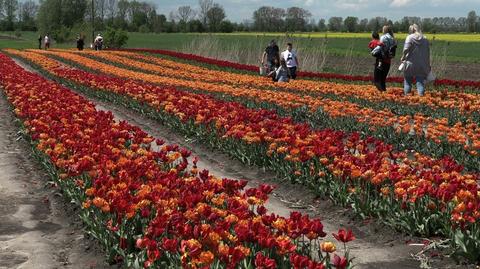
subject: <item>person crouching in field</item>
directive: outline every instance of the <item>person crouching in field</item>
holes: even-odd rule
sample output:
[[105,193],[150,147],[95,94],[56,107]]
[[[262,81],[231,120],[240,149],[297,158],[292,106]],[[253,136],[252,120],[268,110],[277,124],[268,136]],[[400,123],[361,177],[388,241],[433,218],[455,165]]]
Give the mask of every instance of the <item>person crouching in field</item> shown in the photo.
[[280,66],[271,71],[268,75],[268,76],[272,76],[272,78],[274,77],[273,81],[284,82],[288,82],[291,75],[290,73],[290,69],[287,66],[285,59],[281,59],[280,62]]
[[413,79],[416,80],[418,95],[423,96],[425,92],[425,82],[428,76],[431,71],[429,42],[423,34],[419,26],[414,24],[409,27],[409,34],[406,38],[403,53],[401,60],[403,64],[404,78],[404,94],[408,95],[412,88]]
[[271,77],[273,82],[277,82],[278,81],[277,79],[276,72],[275,72],[280,66],[280,61],[278,57],[275,57],[273,60],[272,68],[268,74],[267,73],[267,77],[269,76]]
[[287,43],[287,49],[281,54],[281,58],[285,61],[290,73],[290,78],[295,79],[296,79],[296,74],[297,68],[299,65],[298,59],[296,53],[292,50],[293,46],[292,43]]
[[265,67],[265,60],[267,61],[266,65],[267,69],[267,73],[275,69],[274,62],[274,60],[279,58],[279,48],[276,44],[275,40],[271,40],[269,44],[265,49],[262,55],[261,63],[263,67],[264,65]]

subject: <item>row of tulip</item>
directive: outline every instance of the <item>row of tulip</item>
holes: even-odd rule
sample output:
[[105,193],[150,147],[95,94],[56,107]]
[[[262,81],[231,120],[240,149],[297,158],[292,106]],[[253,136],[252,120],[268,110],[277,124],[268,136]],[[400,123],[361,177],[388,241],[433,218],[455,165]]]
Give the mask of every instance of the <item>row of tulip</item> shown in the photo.
[[[410,96],[404,96],[402,88],[392,88],[384,93],[378,93],[375,87],[367,85],[343,85],[336,83],[305,80],[294,80],[287,84],[273,83],[270,79],[262,78],[252,75],[213,70],[193,65],[169,60],[142,54],[122,51],[113,51],[109,53],[101,54],[90,52],[83,52],[82,54],[88,54],[104,58],[108,60],[144,70],[160,72],[164,75],[180,78],[185,77],[192,79],[245,87],[245,86],[288,91],[316,96],[335,96],[339,98],[355,97],[346,101],[352,101],[356,99],[367,101],[383,108],[389,108],[397,103],[396,109],[408,113],[412,111],[433,112],[432,115],[440,109],[447,115],[452,114],[451,118],[461,118],[462,114],[475,115],[476,120],[480,123],[480,99],[479,95],[460,92],[436,91],[427,93],[426,97]],[[409,110],[401,108],[408,106]]]
[[[258,67],[253,65],[248,65],[227,61],[214,59],[197,55],[173,51],[157,49],[128,48],[123,51],[142,52],[165,55],[177,58],[223,67],[252,72],[258,72]],[[302,71],[297,74],[302,77],[311,78],[317,78],[329,80],[341,80],[351,82],[357,81],[358,82],[368,82],[372,81],[372,77],[368,76],[352,75],[347,75],[332,73],[320,73],[314,72]],[[461,89],[470,88],[476,91],[480,90],[480,81],[464,80],[437,79],[433,85],[443,87],[441,86],[453,87]],[[403,77],[389,77],[386,82],[403,83]]]
[[[169,86],[165,87],[103,75],[97,75],[77,69],[58,66],[49,70],[59,78],[89,87],[95,91],[84,89],[108,100],[116,101],[168,122],[177,130],[195,136],[220,149],[247,162],[269,167],[280,175],[308,185],[342,204],[349,205],[357,212],[381,217],[388,223],[404,230],[424,234],[442,234],[449,237],[454,232],[461,234],[465,241],[478,240],[478,220],[480,216],[480,189],[477,183],[478,175],[465,173],[460,165],[447,158],[435,159],[416,153],[394,151],[391,146],[373,138],[361,139],[359,134],[328,130],[312,130],[308,125],[295,123],[289,118],[279,117],[274,111],[249,109],[237,103],[220,101],[207,95],[190,93]],[[467,251],[478,252],[479,248],[471,248]]]
[[[326,116],[334,119],[340,117],[349,117],[354,119],[354,123],[349,122],[343,126],[339,125],[340,121],[334,120],[327,126],[323,125],[317,127],[341,127],[347,131],[359,129],[359,125],[366,124],[366,131],[378,130],[378,136],[393,144],[399,144],[399,136],[403,140],[409,140],[409,134],[413,131],[420,142],[409,142],[408,146],[412,146],[416,149],[425,153],[439,155],[447,152],[472,170],[478,169],[480,142],[480,133],[476,123],[463,124],[459,122],[451,127],[446,118],[435,119],[418,114],[413,116],[398,116],[388,110],[377,111],[370,108],[363,108],[355,104],[327,99],[315,98],[308,96],[303,96],[292,93],[250,88],[242,90],[231,86],[214,84],[185,78],[181,79],[138,72],[120,68],[71,53],[63,51],[43,52],[43,53],[56,55],[93,69],[127,78],[141,78],[145,81],[202,90],[208,92],[213,92],[275,104],[287,109],[294,109],[304,106],[309,108],[311,114],[318,115],[310,122],[317,126],[318,118]],[[26,52],[11,52],[19,53],[37,62],[54,62],[47,59],[41,59]],[[97,56],[99,57],[116,59],[108,53]],[[433,148],[427,141],[435,142],[437,146]],[[155,65],[145,67],[155,70]],[[315,113],[321,109],[321,114]],[[389,128],[386,132],[383,128]]]
[[[199,172],[196,166],[198,159],[189,160],[190,152],[175,145],[165,145],[163,141],[153,138],[140,129],[125,122],[116,122],[111,112],[96,111],[94,104],[57,83],[24,70],[4,54],[0,54],[0,83],[17,116],[21,121],[34,149],[54,175],[56,182],[67,196],[82,207],[81,215],[93,235],[103,243],[112,260],[123,260],[128,268],[212,268],[351,268],[351,258],[334,254],[336,247],[333,242],[321,240],[326,236],[321,221],[293,211],[288,219],[267,212],[264,206],[273,187],[266,185],[245,189],[246,182],[227,179],[219,179],[205,170]],[[351,232],[341,229],[334,237],[342,244],[355,239]],[[312,257],[318,255],[319,259],[315,262]]]
[[[168,61],[154,57],[127,54],[137,60],[124,57],[120,57],[115,53],[95,54],[95,58],[99,58],[138,69],[143,72],[151,72],[176,79],[182,79],[192,81],[207,81],[223,85],[228,84],[236,86],[250,85],[246,88],[252,91],[256,90],[260,91],[266,86],[273,86],[272,82],[268,80],[261,80],[251,76],[215,71],[209,71],[204,68]],[[449,142],[455,142],[463,144],[472,144],[471,149],[480,149],[480,144],[477,135],[477,123],[467,125],[456,121],[452,122],[451,118],[445,118],[440,115],[430,116],[416,113],[413,117],[414,122],[413,126],[421,126],[428,130],[428,122],[432,122],[433,127],[429,127],[431,134],[429,138],[446,136]],[[309,106],[313,111],[321,107],[327,112],[329,104],[337,105],[341,102],[348,112],[349,108],[353,111],[360,111],[360,115],[356,114],[350,114],[356,116],[373,115],[377,114],[378,120],[372,119],[373,122],[381,122],[387,120],[396,124],[398,129],[410,130],[409,126],[405,126],[401,123],[411,111],[406,112],[396,119],[396,115],[400,112],[395,108],[395,114],[386,106],[376,113],[373,109],[361,107],[355,103],[351,103],[346,100],[333,100],[320,96],[305,96],[293,94],[284,95],[290,100],[304,101],[302,105]],[[286,88],[290,86],[299,90],[311,88],[312,91],[319,90],[331,94],[335,92],[340,92],[345,89],[358,94],[367,92],[369,96],[375,96],[380,97],[377,101],[383,96],[372,94],[372,87],[353,85],[348,86],[331,83],[318,83],[314,84],[310,81],[306,84],[296,85],[294,80],[291,84],[278,84],[277,88]],[[450,106],[459,106],[466,109],[465,103],[469,103],[468,107],[463,113],[473,112],[470,108],[480,108],[480,95],[451,93],[447,98]],[[409,101],[395,96],[390,96],[391,99],[400,99],[404,102]],[[422,128],[416,128],[416,134],[423,134]],[[471,118],[467,118],[466,122],[473,122]],[[479,154],[474,150],[473,155]],[[389,125],[383,123],[379,126]],[[445,136],[442,131],[446,131]]]

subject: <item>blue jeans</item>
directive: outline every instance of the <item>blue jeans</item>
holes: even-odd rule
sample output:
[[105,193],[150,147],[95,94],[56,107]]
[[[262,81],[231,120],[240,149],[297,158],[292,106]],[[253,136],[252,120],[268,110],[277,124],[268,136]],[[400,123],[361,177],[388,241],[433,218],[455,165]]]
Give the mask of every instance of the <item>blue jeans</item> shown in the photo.
[[408,76],[410,77],[405,77],[404,82],[404,94],[406,95],[410,93],[412,88],[413,79],[415,78],[416,80],[417,91],[419,96],[423,96],[425,92],[425,79],[424,77],[416,76]]

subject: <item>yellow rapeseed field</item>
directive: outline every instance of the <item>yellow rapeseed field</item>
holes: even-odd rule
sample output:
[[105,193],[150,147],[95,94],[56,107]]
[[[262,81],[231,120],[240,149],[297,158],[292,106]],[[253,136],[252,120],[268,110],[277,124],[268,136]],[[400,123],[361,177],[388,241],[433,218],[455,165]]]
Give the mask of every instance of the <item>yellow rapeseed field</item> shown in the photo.
[[[289,36],[296,37],[300,37],[323,38],[325,37],[330,38],[370,38],[371,34],[369,33],[345,33],[323,32],[313,32],[311,33],[288,33]],[[441,34],[427,33],[425,34],[429,39],[433,39],[441,41],[462,42],[480,42],[480,34],[470,34],[466,33],[450,34]],[[276,37],[283,36],[287,35],[287,33],[272,33],[250,32],[249,33],[243,32],[237,32],[233,33],[223,33],[218,35],[225,35],[264,36],[272,36]],[[407,35],[407,33],[396,33],[396,37],[399,39],[404,39]]]

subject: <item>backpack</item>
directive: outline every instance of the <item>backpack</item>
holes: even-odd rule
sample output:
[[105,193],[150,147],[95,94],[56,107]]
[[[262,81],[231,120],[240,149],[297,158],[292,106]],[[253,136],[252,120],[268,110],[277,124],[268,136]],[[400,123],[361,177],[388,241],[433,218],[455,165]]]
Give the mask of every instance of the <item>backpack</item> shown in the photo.
[[386,45],[389,44],[389,45],[384,47],[383,56],[384,59],[391,59],[395,57],[396,56],[397,44],[397,43],[394,38],[389,35],[387,36],[390,36],[387,40],[391,39],[390,40],[389,42],[386,42],[382,40]]
[[393,45],[388,48],[386,55],[387,53],[388,58],[394,58],[396,56],[397,44],[395,44]]

